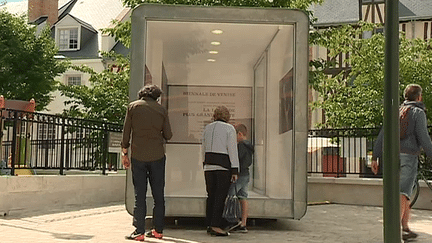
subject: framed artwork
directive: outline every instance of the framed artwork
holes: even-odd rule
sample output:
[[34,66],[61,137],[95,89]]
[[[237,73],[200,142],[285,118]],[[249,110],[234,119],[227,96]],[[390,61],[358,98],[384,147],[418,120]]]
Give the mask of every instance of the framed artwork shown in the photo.
[[294,96],[293,87],[293,68],[279,81],[279,90],[280,96],[279,111],[280,109],[279,116],[280,121],[279,124],[279,134],[284,133],[293,129],[293,94]]

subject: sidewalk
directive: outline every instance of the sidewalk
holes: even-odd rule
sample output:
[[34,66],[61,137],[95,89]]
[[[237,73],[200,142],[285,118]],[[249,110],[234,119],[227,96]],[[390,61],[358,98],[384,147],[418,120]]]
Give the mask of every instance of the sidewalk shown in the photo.
[[[255,225],[249,225],[249,234],[232,234],[228,237],[210,237],[206,233],[203,219],[179,219],[176,224],[168,224],[164,232],[165,237],[163,240],[145,239],[149,242],[209,243],[226,242],[306,242],[314,243],[331,242],[342,242],[346,243],[357,242],[383,242],[382,217],[382,207],[369,207],[330,204],[322,205],[308,206],[308,211],[304,218],[299,220],[256,221]],[[13,217],[13,216],[0,217],[0,243],[17,242],[22,243],[75,242],[97,242],[110,243],[133,242],[124,239],[124,236],[133,231],[132,219],[122,205],[104,207],[61,213],[48,214],[36,216]],[[432,211],[420,210],[413,210],[411,225],[413,231],[420,233],[417,242],[432,242]]]

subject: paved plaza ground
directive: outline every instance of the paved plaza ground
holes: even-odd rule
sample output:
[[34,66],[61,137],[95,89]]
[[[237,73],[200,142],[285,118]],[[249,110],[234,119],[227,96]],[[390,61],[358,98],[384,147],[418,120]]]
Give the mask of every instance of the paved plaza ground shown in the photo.
[[[333,204],[308,206],[307,214],[300,221],[283,219],[250,222],[249,233],[243,234],[232,234],[228,237],[213,237],[206,235],[204,219],[179,219],[168,224],[164,232],[165,237],[163,240],[145,239],[149,242],[183,243],[242,242],[308,242],[313,243],[334,242],[383,242],[383,224],[381,207],[354,206]],[[131,223],[131,217],[126,211],[123,205],[113,205],[104,207],[57,213],[44,212],[37,215],[12,215],[0,217],[0,243],[16,242],[23,243],[29,242],[34,243],[65,242],[99,242],[108,243],[133,242],[124,239],[124,236],[133,231]],[[420,234],[417,242],[432,242],[432,211],[422,210],[413,210],[412,221],[412,229]]]

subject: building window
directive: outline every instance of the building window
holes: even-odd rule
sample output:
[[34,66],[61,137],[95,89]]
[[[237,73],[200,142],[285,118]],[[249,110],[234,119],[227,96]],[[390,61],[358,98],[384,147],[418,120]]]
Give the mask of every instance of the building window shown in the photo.
[[79,48],[79,42],[78,27],[74,28],[60,29],[58,31],[58,37],[59,49],[62,50],[78,50]]
[[70,75],[72,76],[67,76],[67,85],[71,86],[74,85],[81,85],[81,76],[79,75]]
[[39,124],[38,127],[38,135],[39,147],[42,148],[49,149],[53,149],[55,146],[56,140],[55,142],[56,136],[56,129],[54,124]]

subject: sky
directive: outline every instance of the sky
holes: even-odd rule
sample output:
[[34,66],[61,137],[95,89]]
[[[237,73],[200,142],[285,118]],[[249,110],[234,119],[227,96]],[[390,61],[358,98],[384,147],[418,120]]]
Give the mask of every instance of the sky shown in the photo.
[[24,1],[26,0],[6,0],[6,2],[19,2]]

